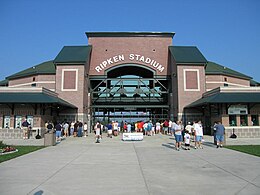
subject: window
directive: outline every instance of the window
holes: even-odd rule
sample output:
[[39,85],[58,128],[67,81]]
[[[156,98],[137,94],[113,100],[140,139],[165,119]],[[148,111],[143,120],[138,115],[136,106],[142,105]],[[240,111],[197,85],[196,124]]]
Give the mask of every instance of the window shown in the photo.
[[224,87],[228,87],[228,84],[226,83],[224,83]]
[[229,125],[232,126],[237,126],[236,115],[229,115]]
[[248,126],[248,124],[247,115],[240,115],[240,126]]
[[31,86],[32,87],[36,87],[36,83],[32,83]]
[[227,78],[225,76],[224,81],[227,82]]
[[259,126],[259,124],[258,115],[251,115],[251,121],[253,126]]

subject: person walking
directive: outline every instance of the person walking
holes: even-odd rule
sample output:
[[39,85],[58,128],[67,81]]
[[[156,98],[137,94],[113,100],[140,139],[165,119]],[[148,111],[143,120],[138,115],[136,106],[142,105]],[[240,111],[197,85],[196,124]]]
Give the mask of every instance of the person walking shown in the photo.
[[217,148],[221,147],[222,149],[223,145],[224,138],[225,132],[225,128],[221,122],[219,121],[214,127],[215,133],[217,144]]

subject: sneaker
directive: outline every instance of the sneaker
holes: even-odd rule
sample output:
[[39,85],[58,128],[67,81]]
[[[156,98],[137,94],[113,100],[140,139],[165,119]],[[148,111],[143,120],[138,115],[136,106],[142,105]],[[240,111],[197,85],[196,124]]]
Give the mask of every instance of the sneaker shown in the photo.
[[190,148],[187,149],[190,150]]
[[178,151],[181,149],[177,148],[177,152]]
[[197,147],[194,147],[194,149],[197,149]]
[[217,148],[219,148],[219,145],[217,145]]
[[220,145],[220,148],[223,148],[223,145]]

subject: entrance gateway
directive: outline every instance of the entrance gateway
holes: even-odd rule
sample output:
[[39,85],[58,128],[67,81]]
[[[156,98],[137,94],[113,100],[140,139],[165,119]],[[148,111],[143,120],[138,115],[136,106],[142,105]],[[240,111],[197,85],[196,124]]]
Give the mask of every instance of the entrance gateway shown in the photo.
[[151,120],[154,122],[161,120],[168,119],[169,106],[168,103],[168,95],[170,91],[170,83],[168,77],[158,77],[155,75],[155,71],[148,67],[144,67],[139,64],[120,64],[113,68],[107,69],[104,77],[94,78],[96,77],[90,77],[91,88],[90,92],[92,101],[92,106],[91,107],[93,123],[99,120],[107,123],[110,121],[114,121],[132,123],[139,121],[146,121]]

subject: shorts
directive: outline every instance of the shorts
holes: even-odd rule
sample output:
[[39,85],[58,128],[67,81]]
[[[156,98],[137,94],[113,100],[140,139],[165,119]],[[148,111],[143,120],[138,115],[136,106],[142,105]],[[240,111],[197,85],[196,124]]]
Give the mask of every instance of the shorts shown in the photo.
[[185,143],[185,146],[190,146],[190,144]]
[[61,137],[61,131],[56,131],[56,137],[59,137],[57,138]]
[[175,138],[176,142],[182,142],[182,135],[175,135]]
[[108,135],[109,134],[112,134],[112,130],[107,130]]
[[202,140],[202,136],[196,136],[196,142],[201,142]]
[[223,142],[224,140],[224,136],[222,135],[216,135],[216,141],[219,142]]

